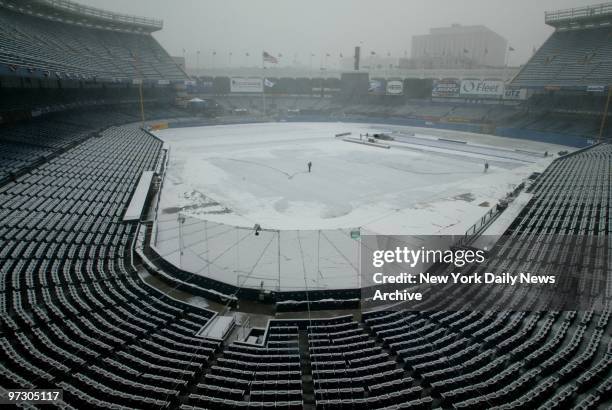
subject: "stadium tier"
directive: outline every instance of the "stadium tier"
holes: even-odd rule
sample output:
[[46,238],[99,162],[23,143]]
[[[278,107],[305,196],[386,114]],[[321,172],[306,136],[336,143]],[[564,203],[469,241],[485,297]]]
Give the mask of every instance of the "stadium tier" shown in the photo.
[[[17,75],[28,77],[60,79],[112,81],[123,81],[141,78],[145,81],[183,81],[187,79],[186,75],[175,63],[149,32],[137,32],[138,27],[132,27],[132,31],[122,30],[112,27],[107,28],[100,22],[88,26],[82,23],[77,25],[73,21],[74,16],[66,15],[66,19],[56,18],[64,13],[64,9],[53,8],[33,13],[31,8],[37,6],[39,2],[30,2],[26,6],[20,2],[2,1],[0,5],[0,73],[7,75]],[[79,20],[89,17],[80,15]]]
[[[488,408],[492,406],[563,408],[609,404],[612,381],[612,353],[609,334],[609,309],[599,312],[518,312],[493,313],[441,309],[436,313],[402,311],[367,313],[358,321],[351,315],[325,319],[270,320],[263,344],[228,343],[195,336],[216,313],[176,301],[143,283],[130,261],[137,225],[120,220],[142,171],[159,169],[161,141],[134,127],[109,127],[94,138],[83,135],[83,129],[64,128],[58,144],[65,140],[81,142],[0,188],[1,287],[0,292],[1,348],[3,353],[0,375],[2,388],[63,388],[65,408],[269,408],[298,409],[308,405],[321,409],[344,408]],[[533,198],[508,231],[511,236],[532,236],[553,232],[581,235],[607,241],[610,221],[612,146],[604,144],[555,161],[532,188]],[[97,114],[100,119],[129,120],[110,111]],[[526,255],[533,245],[525,240],[522,248],[511,251],[516,255]],[[97,123],[86,116],[81,116],[82,123]],[[508,252],[501,243],[499,253]]]
[[[136,128],[109,128],[97,138],[92,138],[38,167],[33,171],[2,187],[2,268],[2,318],[2,388],[57,385],[66,391],[65,400],[76,407],[103,406],[108,398],[103,392],[113,386],[121,396],[114,398],[129,407],[163,407],[177,395],[180,378],[194,374],[218,347],[215,343],[194,343],[193,333],[213,314],[177,303],[144,286],[129,263],[130,245],[136,225],[121,223],[120,217],[142,170],[154,169],[162,143]],[[143,345],[144,335],[150,335],[149,341]],[[195,357],[198,361],[186,366]]]
[[[96,109],[84,109],[46,116],[27,122],[23,122],[0,127],[0,182],[15,178],[34,166],[42,164],[54,156],[71,148],[112,124],[123,124],[129,122],[136,122],[140,119],[136,107],[129,109],[120,107],[112,109],[106,108],[101,113]],[[169,118],[186,115],[184,111],[162,105],[161,109],[153,104],[146,106],[149,119],[160,118]]]
[[612,20],[612,2],[607,4],[554,12],[547,15],[547,23],[557,29],[512,81],[512,85],[518,87],[567,87],[604,86],[612,84],[612,30],[609,25]]

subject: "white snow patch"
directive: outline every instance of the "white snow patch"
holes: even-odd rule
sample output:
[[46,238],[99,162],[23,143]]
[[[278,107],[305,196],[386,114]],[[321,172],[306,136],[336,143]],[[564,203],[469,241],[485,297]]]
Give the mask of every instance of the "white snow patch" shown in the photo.
[[[490,209],[479,204],[487,203],[492,207],[533,172],[544,170],[553,158],[514,151],[515,148],[536,152],[556,152],[560,147],[549,144],[482,135],[434,131],[387,125],[340,123],[264,123],[162,130],[156,134],[171,146],[170,163],[159,206],[157,247],[175,263],[182,261],[183,268],[235,285],[250,274],[248,285],[273,289],[280,287],[287,290],[304,288],[305,276],[311,288],[344,288],[358,285],[356,253],[349,231],[359,226],[364,233],[415,235],[444,234],[461,235]],[[387,149],[347,143],[333,136],[349,131],[354,136],[384,132],[403,137]],[[268,233],[241,243],[239,250],[231,247],[257,223],[264,229],[281,232],[280,246]],[[182,229],[178,229],[178,211],[189,217]],[[464,144],[438,140],[439,136],[469,142]],[[277,283],[279,265],[282,273],[281,284]],[[484,173],[484,161],[490,164],[489,172]],[[313,162],[312,173],[307,170],[309,160]],[[205,232],[217,242],[210,239],[206,247]],[[281,250],[281,264],[277,255],[278,246]],[[225,255],[220,253],[227,248],[233,249]],[[323,230],[323,238],[317,236],[318,230]],[[271,237],[269,250],[264,248]],[[183,256],[177,251],[183,246]]]

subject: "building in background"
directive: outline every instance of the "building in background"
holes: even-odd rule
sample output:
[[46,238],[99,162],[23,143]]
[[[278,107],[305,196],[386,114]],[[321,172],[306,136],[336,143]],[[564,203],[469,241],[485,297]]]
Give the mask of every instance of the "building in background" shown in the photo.
[[405,68],[468,68],[491,67],[503,67],[506,63],[506,53],[508,49],[508,41],[497,33],[482,25],[466,26],[455,24],[449,27],[431,28],[429,34],[412,36],[411,59],[402,59],[399,64]]

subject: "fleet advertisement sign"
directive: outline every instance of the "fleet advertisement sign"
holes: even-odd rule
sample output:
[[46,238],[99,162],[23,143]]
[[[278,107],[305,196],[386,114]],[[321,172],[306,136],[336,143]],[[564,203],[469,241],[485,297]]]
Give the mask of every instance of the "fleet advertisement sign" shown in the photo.
[[432,93],[432,97],[459,97],[460,89],[460,81],[456,79],[443,79],[441,80],[436,80],[433,85]]
[[261,78],[232,77],[230,80],[230,91],[233,93],[263,93],[263,82]]
[[502,97],[504,94],[504,85],[503,81],[495,80],[462,80],[461,83],[460,96],[472,98],[489,98]]
[[389,95],[403,95],[403,82],[399,80],[390,80],[387,82],[386,89],[386,93]]

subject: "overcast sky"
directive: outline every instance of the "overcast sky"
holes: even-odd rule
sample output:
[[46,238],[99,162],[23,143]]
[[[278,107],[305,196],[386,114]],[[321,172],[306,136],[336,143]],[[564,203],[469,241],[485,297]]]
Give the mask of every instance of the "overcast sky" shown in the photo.
[[511,56],[510,65],[523,64],[531,54],[533,48],[541,45],[553,30],[544,24],[544,11],[582,6],[597,3],[597,0],[380,0],[373,1],[359,0],[77,0],[78,2],[114,11],[164,19],[164,29],[154,35],[172,55],[181,55],[186,48],[187,58],[193,62],[197,50],[201,50],[201,64],[210,64],[216,50],[215,65],[219,67],[229,64],[229,52],[233,52],[232,65],[237,66],[246,64],[245,52],[251,53],[251,61],[264,50],[276,55],[283,53],[282,65],[291,64],[296,56],[302,64],[306,64],[311,52],[318,56],[326,54],[352,56],[354,46],[362,43],[365,54],[374,51],[379,55],[403,56],[406,51],[409,55],[412,35],[428,33],[429,28],[453,24],[472,25],[483,24],[505,37],[516,50]]

